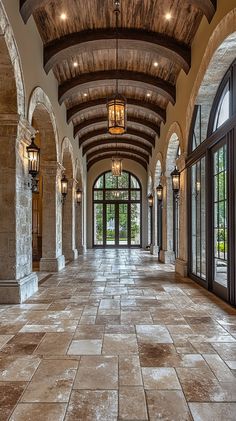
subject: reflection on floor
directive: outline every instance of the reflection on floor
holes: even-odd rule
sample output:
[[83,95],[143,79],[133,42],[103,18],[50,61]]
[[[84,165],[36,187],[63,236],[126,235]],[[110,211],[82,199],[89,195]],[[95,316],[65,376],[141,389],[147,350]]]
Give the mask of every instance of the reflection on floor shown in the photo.
[[47,421],[67,421],[164,420],[183,421],[193,419],[199,421],[235,420],[236,408],[236,311],[194,283],[175,276],[172,266],[157,264],[156,259],[147,252],[135,250],[92,250],[58,274],[47,277],[41,282],[39,291],[26,304],[19,306],[0,306],[0,420],[24,421],[28,420]]

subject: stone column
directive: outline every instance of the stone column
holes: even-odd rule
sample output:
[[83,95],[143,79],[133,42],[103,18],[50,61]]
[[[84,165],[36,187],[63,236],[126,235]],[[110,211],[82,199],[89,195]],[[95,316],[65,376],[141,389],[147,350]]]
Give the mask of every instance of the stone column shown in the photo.
[[25,120],[19,121],[19,115],[6,115],[0,115],[0,200],[1,204],[0,209],[0,303],[21,303],[27,299],[38,290],[38,279],[36,273],[32,273],[32,195],[30,187],[30,178],[28,174],[28,161],[26,151],[26,147],[30,142],[30,128]]
[[40,271],[56,272],[60,271],[65,265],[65,259],[62,253],[62,209],[60,185],[61,179],[61,168],[60,164],[54,161],[46,161],[42,164],[41,168],[43,179],[43,185],[42,210],[43,214],[42,221],[42,257],[40,261]]
[[180,237],[179,246],[179,256],[176,260],[176,272],[185,277],[187,276],[188,245],[187,226],[187,178],[186,159],[186,155],[182,154],[177,161],[177,166],[180,173],[180,180],[179,203],[179,239]]
[[63,253],[66,260],[75,260],[78,256],[78,252],[76,248],[75,239],[75,190],[77,182],[73,179],[70,179],[68,185],[68,193],[65,199],[64,203],[62,207],[62,217],[63,219],[62,224],[63,230],[62,229],[63,242],[62,240],[63,246]]
[[84,249],[83,248],[83,229],[82,231],[83,223],[83,217],[82,219],[83,213],[83,196],[80,204],[79,202],[76,206],[76,243],[77,249],[79,253],[83,253]]
[[162,225],[163,233],[163,248],[160,252],[160,260],[165,263],[175,263],[175,254],[173,250],[173,199],[172,186],[172,182],[170,174],[166,174],[165,176],[161,176],[161,183],[163,187],[163,227]]
[[158,202],[156,192],[155,190],[153,193],[153,199],[152,218],[153,223],[152,230],[152,241],[153,239],[150,249],[150,253],[153,255],[157,255],[158,257],[159,252],[159,248],[157,242],[157,208]]

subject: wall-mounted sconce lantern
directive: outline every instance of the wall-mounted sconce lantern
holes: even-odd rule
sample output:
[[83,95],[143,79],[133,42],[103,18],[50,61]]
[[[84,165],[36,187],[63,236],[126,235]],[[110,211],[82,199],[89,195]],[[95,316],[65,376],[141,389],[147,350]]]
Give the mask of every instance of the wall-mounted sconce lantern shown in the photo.
[[28,171],[32,178],[32,181],[31,186],[32,192],[37,192],[38,190],[38,181],[36,178],[39,173],[40,159],[40,149],[35,143],[35,136],[31,136],[31,144],[25,149],[27,149],[28,159]]
[[151,193],[148,197],[148,201],[149,207],[153,207],[153,196]]
[[172,180],[172,188],[174,193],[177,194],[178,194],[178,193],[180,189],[180,173],[176,167],[175,168],[174,170],[173,170],[171,174]]
[[163,187],[160,183],[156,188],[157,198],[159,201],[162,201],[163,197]]
[[62,199],[62,203],[64,204],[66,197],[68,193],[68,179],[67,179],[65,174],[64,174],[61,180],[61,189]]
[[82,191],[78,188],[76,191],[76,196],[77,204],[80,204],[82,200]]

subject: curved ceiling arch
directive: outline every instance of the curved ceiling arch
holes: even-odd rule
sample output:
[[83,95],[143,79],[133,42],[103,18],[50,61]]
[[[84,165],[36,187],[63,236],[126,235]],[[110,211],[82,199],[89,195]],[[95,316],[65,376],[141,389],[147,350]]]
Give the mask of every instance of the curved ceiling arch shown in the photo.
[[176,96],[176,90],[175,86],[161,78],[152,76],[146,73],[124,70],[106,70],[104,71],[100,71],[82,74],[77,77],[69,79],[60,85],[58,95],[60,104],[78,92],[78,90],[87,90],[91,88],[101,87],[103,85],[111,84],[115,86],[116,78],[130,86],[134,85],[135,87],[140,86],[144,88],[148,91],[152,91],[161,95],[173,104],[175,104]]
[[[87,119],[79,124],[75,125],[74,128],[74,137],[82,130],[89,127],[100,123],[105,123],[107,126],[107,115],[102,115],[104,116],[100,116],[89,119]],[[131,116],[127,116],[127,122],[130,123],[135,123],[145,128],[149,128],[159,136],[160,134],[160,127],[149,120],[139,117]]]
[[95,148],[97,148],[103,145],[129,145],[137,147],[145,151],[151,156],[152,156],[152,148],[145,143],[140,140],[126,139],[122,138],[117,139],[113,137],[107,141],[106,139],[101,138],[94,141],[85,146],[83,146],[82,150],[82,154],[83,156],[89,151]]
[[109,149],[104,147],[98,150],[91,152],[88,154],[87,155],[87,162],[88,162],[93,158],[102,154],[104,155],[107,153],[113,153],[113,155],[124,153],[132,153],[132,155],[140,157],[144,159],[147,163],[148,165],[149,161],[149,155],[137,149],[131,148],[121,147],[117,148],[115,147],[111,148],[111,146]]
[[[215,0],[186,0],[186,3],[191,4],[197,8],[205,15],[209,22],[211,21],[213,17],[216,10],[216,5],[217,1]],[[28,20],[33,13],[40,7],[45,3],[45,0],[20,0],[20,12],[23,19],[26,24]]]
[[[148,142],[148,143],[154,147],[155,145],[155,138],[152,137],[146,133],[135,129],[128,128],[125,134],[122,135],[122,137],[126,135],[131,135],[141,139],[143,139]],[[82,146],[85,142],[94,138],[94,137],[101,136],[107,134],[107,129],[102,128],[102,129],[93,130],[87,133],[79,138],[79,146]],[[109,142],[109,137],[108,140]]]
[[[88,52],[107,49],[115,49],[115,44],[116,34],[113,28],[98,28],[100,29],[90,30],[73,33],[68,34],[45,45],[44,50],[44,68],[47,73],[55,66],[59,64],[64,60],[69,59],[74,56]],[[145,53],[150,51],[154,57],[156,53],[176,63],[188,74],[191,63],[191,49],[186,45],[177,41],[177,40],[159,33],[132,28],[119,28],[119,32],[118,36],[120,49],[137,50]]]
[[[127,159],[132,160],[138,163],[147,171],[147,163],[145,160],[141,158],[128,153],[123,153],[125,152],[119,154],[119,156],[123,159]],[[89,170],[93,165],[102,160],[112,158],[114,155],[114,153],[108,153],[106,154],[101,155],[103,156],[98,155],[94,158],[90,160],[87,164],[87,169],[89,172]]]
[[[100,98],[93,100],[89,101],[80,103],[72,107],[67,110],[67,122],[69,123],[75,118],[83,111],[88,110],[91,108],[100,106],[101,105],[106,105],[107,103],[107,97],[102,97],[104,98]],[[140,100],[132,98],[126,96],[128,106],[130,103],[130,105],[141,108],[145,110],[150,111],[156,114],[159,119],[164,122],[166,121],[166,110],[157,105],[156,103],[150,102],[146,100]]]

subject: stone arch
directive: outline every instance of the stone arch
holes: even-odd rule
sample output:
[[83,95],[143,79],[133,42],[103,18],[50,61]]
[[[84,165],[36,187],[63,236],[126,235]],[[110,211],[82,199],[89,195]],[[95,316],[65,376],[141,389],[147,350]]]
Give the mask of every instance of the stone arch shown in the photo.
[[236,57],[236,8],[232,10],[222,19],[213,32],[209,40],[195,80],[186,113],[186,125],[185,150],[187,150],[190,127],[195,104],[196,105],[203,104],[203,112],[206,117],[204,120],[203,133],[206,133],[209,119],[210,112],[216,92],[223,77],[230,65]]
[[25,92],[21,62],[18,50],[12,29],[9,23],[2,1],[0,1],[0,79],[2,79],[1,87],[0,106],[0,114],[17,114],[22,117],[25,117]]
[[160,178],[162,174],[163,160],[162,154],[159,152],[156,159],[155,171],[154,182],[154,187],[158,187],[157,186],[160,182]]
[[62,214],[62,248],[66,261],[70,261],[77,258],[78,254],[76,247],[76,206],[75,193],[77,186],[75,175],[76,177],[75,164],[72,146],[68,138],[64,138],[62,143],[61,154],[61,159],[63,170],[68,180],[68,192],[65,200],[63,205]]

